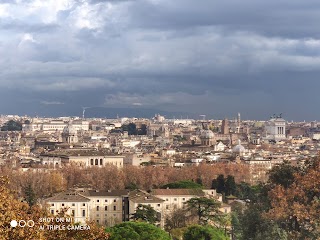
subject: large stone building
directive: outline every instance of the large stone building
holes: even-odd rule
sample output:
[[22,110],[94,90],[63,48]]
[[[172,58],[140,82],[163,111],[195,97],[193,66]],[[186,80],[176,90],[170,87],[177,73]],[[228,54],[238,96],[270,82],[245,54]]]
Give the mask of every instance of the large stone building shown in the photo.
[[74,217],[74,222],[78,222],[83,224],[89,220],[93,220],[99,224],[107,226],[112,226],[118,223],[129,220],[128,203],[128,196],[129,190],[96,191],[92,190],[79,190],[75,191],[69,191],[60,193],[53,197],[46,199],[46,203],[49,209],[50,213],[54,215],[58,213],[62,209],[67,208],[67,214]]
[[201,145],[208,146],[212,146],[216,144],[216,141],[214,133],[210,130],[202,130],[200,134]]
[[[139,204],[151,206],[157,213],[158,223],[161,227],[164,227],[166,216],[170,214],[176,209],[182,208],[186,207],[186,202],[192,198],[204,197],[213,198],[222,203],[222,196],[212,189],[207,190],[197,189],[153,189],[151,193],[141,190],[135,190],[131,191],[127,190],[98,191],[83,189],[79,189],[77,190],[63,192],[56,195],[45,200],[47,206],[51,214],[55,215],[62,209],[66,208],[68,214],[74,217],[74,221],[84,224],[88,220],[97,222],[98,224],[106,226],[111,226],[124,221],[129,221],[131,216],[134,214]],[[228,213],[232,210],[229,205],[222,204],[220,210],[223,213]]]
[[266,136],[264,137],[268,140],[278,141],[286,139],[286,121],[282,118],[281,113],[279,116],[273,115],[270,119],[270,120],[265,123],[265,130]]
[[93,150],[72,149],[68,150],[58,150],[50,152],[40,155],[40,161],[44,164],[48,164],[52,163],[60,165],[60,164],[65,165],[74,164],[81,167],[101,167],[109,165],[113,165],[119,168],[122,168],[124,163],[124,156],[120,155],[114,155],[98,151]]
[[80,120],[75,120],[69,123],[65,121],[60,119],[47,121],[42,121],[37,119],[33,119],[30,123],[23,124],[22,127],[22,131],[25,132],[30,132],[41,131],[49,133],[53,133],[57,131],[62,132],[66,126],[70,123],[72,123],[72,126],[78,131],[88,131],[89,129],[89,122]]
[[64,128],[61,135],[62,137],[62,142],[70,144],[73,144],[78,142],[78,134],[76,128],[74,127],[70,124],[69,124],[64,127]]

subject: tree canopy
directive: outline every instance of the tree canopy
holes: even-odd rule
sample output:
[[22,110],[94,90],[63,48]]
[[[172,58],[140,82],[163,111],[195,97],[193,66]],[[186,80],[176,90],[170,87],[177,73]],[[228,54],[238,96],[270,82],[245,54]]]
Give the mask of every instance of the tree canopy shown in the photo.
[[293,179],[289,178],[288,183],[293,182],[290,184],[277,184],[269,193],[271,204],[271,208],[266,215],[269,219],[276,220],[289,234],[292,239],[320,239],[320,216],[319,218],[320,208],[320,159],[319,158],[310,162],[306,167],[301,169],[295,174],[293,174]]
[[220,215],[219,207],[222,204],[214,199],[207,198],[205,197],[201,197],[199,198],[193,198],[189,199],[186,203],[188,211],[189,210],[198,217],[198,223],[201,224],[208,224],[209,221],[217,221],[221,214]]
[[147,133],[147,126],[145,124],[141,124],[141,127],[139,128],[138,129],[135,123],[128,123],[130,124],[125,124],[121,127],[123,131],[127,131],[128,133],[128,135],[146,135]]
[[214,189],[216,189],[217,193],[222,193],[226,195],[226,196],[230,195],[234,195],[236,194],[237,186],[235,182],[234,176],[229,175],[225,178],[223,174],[219,174],[217,178],[212,180],[212,186],[210,186]]
[[21,131],[22,129],[22,124],[19,122],[12,120],[10,120],[4,124],[1,128],[1,131]]
[[223,231],[222,231],[218,229],[207,225],[208,226],[192,225],[194,226],[189,226],[185,232],[184,233],[183,239],[186,240],[228,240],[229,238],[224,235]]
[[131,222],[126,222],[113,226],[115,227],[107,228],[106,230],[110,235],[110,240],[170,240],[169,234],[164,231],[161,229],[151,224],[144,222],[133,222],[129,221]]
[[147,205],[139,204],[136,209],[135,213],[132,215],[131,219],[137,220],[141,220],[152,224],[156,223],[158,220],[157,213],[152,207]]
[[299,169],[298,168],[293,166],[287,161],[286,161],[281,164],[274,166],[269,172],[269,183],[273,185],[280,185],[284,187],[285,188],[287,188],[293,183],[294,179],[294,174],[298,173]]

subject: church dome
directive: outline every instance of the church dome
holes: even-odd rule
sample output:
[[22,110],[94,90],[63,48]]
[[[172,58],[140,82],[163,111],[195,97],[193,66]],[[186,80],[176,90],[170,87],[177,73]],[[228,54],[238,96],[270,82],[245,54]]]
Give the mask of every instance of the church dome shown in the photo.
[[70,135],[74,135],[78,132],[77,131],[72,125],[68,124],[68,125],[64,127],[63,132],[63,134]]
[[234,148],[233,146],[232,152],[235,153],[241,153],[245,152],[245,150],[244,146],[241,145],[240,140],[238,144],[238,146],[237,144]]
[[210,130],[203,130],[200,135],[200,138],[209,139],[215,138],[214,137],[214,133]]

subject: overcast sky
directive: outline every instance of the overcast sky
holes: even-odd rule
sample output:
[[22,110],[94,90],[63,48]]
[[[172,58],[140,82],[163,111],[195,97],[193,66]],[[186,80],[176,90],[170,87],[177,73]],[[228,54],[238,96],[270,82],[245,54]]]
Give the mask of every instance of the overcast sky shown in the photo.
[[0,114],[40,114],[51,112],[55,115],[64,115],[82,111],[81,106],[130,107],[151,108],[157,110],[188,112],[198,114],[205,114],[210,118],[235,117],[239,111],[244,119],[266,119],[274,113],[282,113],[287,120],[320,120],[319,104],[320,100],[320,1],[282,0],[259,1],[255,0],[200,0],[64,0],[0,0]]

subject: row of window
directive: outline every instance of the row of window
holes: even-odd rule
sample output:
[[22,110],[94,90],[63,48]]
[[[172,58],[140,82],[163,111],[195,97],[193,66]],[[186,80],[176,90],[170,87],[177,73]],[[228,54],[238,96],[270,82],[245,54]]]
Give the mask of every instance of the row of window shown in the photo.
[[[113,202],[117,202],[117,199],[114,199]],[[97,201],[96,199],[96,202],[100,202],[99,198]],[[105,199],[105,202],[108,202],[108,199]]]
[[[158,204],[157,203],[157,207],[160,207],[162,205]],[[148,206],[151,206],[151,204],[148,204]]]
[[[85,217],[86,215],[86,210],[82,210],[82,217]],[[71,216],[74,217],[75,215],[75,210],[71,210]],[[51,214],[54,214],[54,210],[51,210]],[[100,215],[98,214],[96,214],[96,217],[100,217]],[[105,214],[105,218],[106,217],[109,215]],[[114,217],[116,217],[116,214],[113,214]],[[116,210],[115,208],[114,210]]]
[[[90,165],[92,166],[97,165],[95,166],[101,165],[102,167],[103,163],[103,159],[90,159]],[[115,165],[117,166],[118,164],[118,162],[109,162],[107,163]],[[122,165],[120,161],[119,166],[120,166]]]
[[[103,165],[103,159],[90,159],[90,164],[92,165]],[[100,161],[100,164],[99,163]]]
[[[100,206],[96,206],[96,211],[99,211],[100,210]],[[116,211],[117,210],[117,206],[113,206],[113,210]],[[108,210],[108,206],[106,206],[104,208],[106,212]],[[63,203],[60,205],[65,206],[65,204]],[[72,202],[72,206],[75,206],[74,202],[73,204]],[[53,211],[55,210],[51,210],[51,211],[53,215]],[[83,206],[85,206],[85,203],[83,203]],[[54,204],[51,204],[51,206],[54,206]],[[160,206],[160,204],[157,205]],[[73,209],[72,211],[74,211]]]
[[[117,202],[117,199],[114,199],[113,201],[114,203]],[[66,205],[63,203],[60,205],[63,207]],[[107,200],[106,198],[104,202],[108,202],[108,198]],[[52,202],[51,206],[55,206],[54,202],[53,204]],[[86,206],[85,202],[84,204],[83,202],[82,206]],[[97,203],[101,202],[99,201],[101,200],[96,200]],[[72,206],[75,206],[75,203],[72,203]]]
[[[63,207],[66,205],[63,203],[60,205]],[[54,204],[53,202],[51,205],[52,207],[56,205]],[[82,206],[86,206],[85,202],[84,204],[83,202]],[[75,206],[75,203],[72,203],[72,206]]]
[[[96,206],[96,211],[99,211],[100,210],[100,206]],[[105,206],[104,209],[106,211],[108,211],[108,206]],[[116,211],[117,209],[117,207],[115,206],[113,206],[113,210]]]
[[[86,215],[86,210],[82,210],[82,217],[85,217]],[[75,210],[71,210],[71,216],[74,217],[75,215]],[[51,210],[51,214],[53,215],[54,214],[54,210]]]
[[[177,201],[177,198],[174,198],[174,201]],[[187,199],[183,198],[181,199],[184,201]],[[167,199],[166,197],[166,201],[169,201],[168,197]]]

